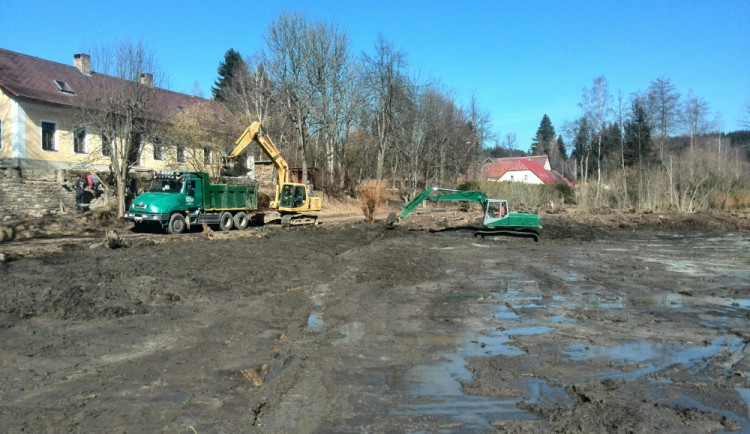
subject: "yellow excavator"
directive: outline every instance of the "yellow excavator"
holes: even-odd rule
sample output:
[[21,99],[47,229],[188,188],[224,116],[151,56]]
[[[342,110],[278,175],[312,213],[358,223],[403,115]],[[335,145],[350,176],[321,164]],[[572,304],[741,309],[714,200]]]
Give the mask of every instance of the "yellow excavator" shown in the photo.
[[[225,159],[225,170],[231,171],[232,165],[236,163],[238,157],[252,142],[256,142],[264,153],[273,163],[276,169],[277,179],[274,197],[269,206],[270,208],[278,211],[283,226],[317,224],[317,215],[305,213],[320,211],[322,207],[322,198],[314,195],[312,187],[304,184],[291,182],[289,167],[286,161],[281,155],[273,141],[268,136],[261,133],[261,123],[256,121],[249,125],[235,143],[236,145]],[[274,220],[265,217],[265,221]]]

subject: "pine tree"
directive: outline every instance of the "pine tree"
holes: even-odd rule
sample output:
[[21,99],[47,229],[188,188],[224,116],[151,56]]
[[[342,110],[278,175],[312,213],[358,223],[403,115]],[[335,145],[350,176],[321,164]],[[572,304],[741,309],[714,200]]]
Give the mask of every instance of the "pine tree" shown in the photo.
[[224,54],[224,60],[219,64],[218,71],[219,76],[215,82],[214,87],[211,88],[213,99],[224,102],[226,101],[225,89],[230,86],[233,79],[235,69],[244,65],[244,61],[241,57],[240,53],[231,48]]
[[625,154],[624,152],[625,165],[630,166],[636,163],[643,164],[643,159],[649,155],[651,151],[651,136],[652,128],[648,120],[648,114],[644,105],[640,99],[635,99],[632,104],[631,111],[631,116],[629,120],[625,122]]
[[562,135],[558,135],[557,141],[558,151],[560,156],[563,161],[567,161],[568,159],[566,147]]
[[534,137],[531,147],[531,151],[532,155],[548,155],[550,151],[550,148],[554,141],[556,136],[555,130],[548,115],[544,114],[537,132],[536,137]]

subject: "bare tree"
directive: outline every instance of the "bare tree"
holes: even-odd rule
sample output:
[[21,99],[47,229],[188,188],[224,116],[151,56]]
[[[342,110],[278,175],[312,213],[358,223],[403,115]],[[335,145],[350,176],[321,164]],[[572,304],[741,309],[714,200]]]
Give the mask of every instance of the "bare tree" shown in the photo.
[[310,61],[309,66],[311,86],[314,90],[313,123],[323,140],[325,149],[324,158],[326,173],[326,184],[331,187],[335,185],[335,172],[337,151],[341,144],[345,133],[345,129],[352,117],[352,111],[356,106],[353,102],[355,80],[354,73],[347,35],[333,26],[328,26],[322,23],[318,23],[309,30],[310,42]]
[[708,119],[709,107],[707,102],[702,98],[690,91],[685,99],[683,110],[683,120],[685,129],[690,138],[690,150],[694,148],[696,136],[706,134],[712,126]]
[[658,144],[660,159],[663,163],[665,155],[665,146],[667,138],[676,131],[680,117],[680,95],[676,90],[674,86],[668,78],[660,77],[651,82],[645,99],[647,103],[650,121],[654,127]]
[[469,127],[473,133],[473,137],[470,139],[474,148],[472,156],[476,160],[481,154],[481,150],[485,144],[495,140],[498,136],[492,132],[492,126],[490,113],[482,110],[479,106],[476,94],[472,93],[467,111],[467,115],[469,119]]
[[408,89],[409,93],[403,95],[398,105],[402,110],[399,121],[393,131],[394,147],[397,154],[393,156],[402,163],[410,194],[414,194],[418,188],[419,181],[425,177],[425,161],[432,154],[431,143],[427,141],[428,122],[426,100],[418,93],[419,89],[415,85],[402,89]]
[[625,167],[625,144],[624,137],[625,139],[624,124],[625,121],[624,116],[625,106],[624,95],[621,89],[617,89],[617,94],[615,106],[615,113],[620,134],[620,154],[621,168]]
[[745,104],[744,108],[739,124],[742,128],[749,129],[750,129],[750,101],[749,101]]
[[210,173],[215,176],[219,175],[222,162],[220,156],[225,155],[227,145],[231,144],[236,132],[229,129],[214,119],[210,101],[203,101],[198,103],[179,112],[171,120],[159,124],[153,129],[153,133],[165,150],[164,158],[170,168],[188,165],[191,169]]
[[397,97],[404,89],[400,89],[406,82],[403,70],[407,65],[404,53],[395,50],[391,44],[380,34],[375,45],[375,53],[371,56],[364,54],[365,72],[363,78],[363,83],[371,108],[374,113],[374,122],[377,135],[376,178],[381,181],[386,153],[389,149],[394,132],[394,124],[396,120],[397,106]]
[[310,80],[312,74],[309,68],[310,64],[311,48],[310,27],[304,15],[297,13],[284,13],[272,22],[265,36],[266,48],[264,55],[264,62],[268,68],[268,73],[279,97],[282,109],[286,116],[293,125],[297,136],[297,140],[301,163],[303,182],[307,182],[307,162],[306,157],[315,92]]
[[130,167],[136,163],[141,151],[144,139],[150,134],[154,119],[158,118],[153,85],[158,78],[158,71],[153,55],[141,41],[134,42],[127,40],[112,47],[103,46],[92,50],[92,69],[98,72],[91,77],[95,90],[85,103],[80,115],[83,123],[100,134],[102,141],[101,153],[110,157],[112,172],[115,178],[119,218],[124,215],[126,186]]
[[574,163],[574,177],[582,179],[585,184],[588,180],[589,168],[589,162],[592,150],[593,131],[587,118],[584,116],[572,122],[567,123],[563,126],[566,133],[571,139],[572,149],[571,155]]
[[273,98],[273,89],[264,64],[258,55],[246,58],[243,62],[235,63],[230,75],[222,89],[222,98],[227,106],[244,125],[256,120],[264,124],[266,117],[271,109]]
[[592,88],[583,90],[582,101],[579,105],[584,111],[585,115],[589,120],[596,136],[597,140],[597,201],[600,195],[601,189],[602,136],[605,128],[605,124],[611,111],[611,96],[608,90],[608,83],[603,75],[594,79]]
[[516,133],[506,133],[504,136],[503,141],[501,145],[504,148],[512,151],[517,149],[517,137]]

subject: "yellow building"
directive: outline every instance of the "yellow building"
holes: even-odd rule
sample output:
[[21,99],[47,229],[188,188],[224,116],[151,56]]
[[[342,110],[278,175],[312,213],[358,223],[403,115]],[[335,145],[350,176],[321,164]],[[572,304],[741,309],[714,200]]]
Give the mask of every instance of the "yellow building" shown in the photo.
[[[74,54],[72,65],[66,65],[6,50],[0,48],[0,168],[24,170],[48,169],[107,171],[110,164],[112,148],[102,141],[102,134],[81,124],[81,112],[96,108],[91,107],[104,83],[123,83],[121,79],[91,71],[91,58],[85,54]],[[149,122],[156,124],[168,123],[180,113],[184,113],[199,104],[214,124],[209,126],[210,130],[231,135],[236,121],[233,115],[219,102],[153,87],[153,76],[145,70],[138,85],[151,87],[152,103],[156,108]],[[180,146],[155,146],[153,138],[144,137],[137,149],[129,156],[132,170],[159,170],[165,168],[190,168],[190,153],[196,153],[203,162],[217,161],[216,149],[186,149]]]

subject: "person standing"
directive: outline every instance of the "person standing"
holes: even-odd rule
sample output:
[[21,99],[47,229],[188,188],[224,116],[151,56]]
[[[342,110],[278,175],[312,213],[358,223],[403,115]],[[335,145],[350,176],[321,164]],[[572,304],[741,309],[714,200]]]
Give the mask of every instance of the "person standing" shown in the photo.
[[83,201],[84,191],[86,187],[87,181],[85,175],[81,174],[76,180],[74,184],[74,188],[76,196],[76,206],[79,207],[81,206]]

